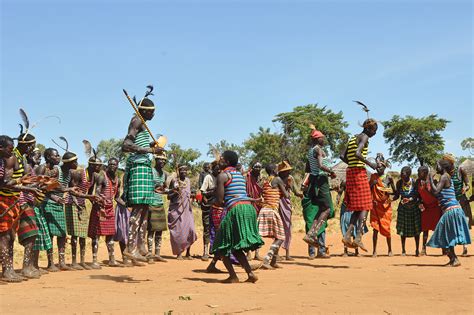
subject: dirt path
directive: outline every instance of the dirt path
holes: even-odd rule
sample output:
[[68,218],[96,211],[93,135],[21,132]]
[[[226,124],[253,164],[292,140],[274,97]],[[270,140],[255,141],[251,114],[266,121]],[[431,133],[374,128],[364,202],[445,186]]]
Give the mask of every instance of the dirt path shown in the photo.
[[[232,285],[217,283],[227,276],[202,273],[208,264],[197,259],[190,261],[177,261],[171,258],[168,263],[158,263],[144,267],[126,268],[103,268],[97,271],[83,271],[63,272],[45,275],[40,279],[17,284],[0,284],[0,313],[5,314],[27,313],[32,314],[59,314],[82,313],[89,314],[170,313],[176,314],[183,313],[288,314],[293,313],[370,313],[374,314],[437,313],[472,314],[474,280],[473,257],[461,257],[462,266],[458,268],[441,267],[448,259],[439,255],[439,250],[429,249],[429,257],[400,256],[399,237],[394,237],[395,258],[382,255],[375,259],[367,256],[357,257],[347,257],[335,256],[330,259],[309,261],[306,257],[306,245],[301,241],[302,233],[293,236],[293,247],[294,262],[282,262],[283,269],[272,271],[258,271],[259,282],[255,284],[244,283]],[[339,235],[334,234],[328,236],[328,244],[332,244],[331,251],[333,256],[343,253]],[[412,239],[406,243],[409,254],[413,253],[414,243]],[[106,249],[102,242],[99,256],[105,260]],[[201,243],[193,247],[193,254],[201,253]],[[379,250],[380,254],[387,252],[383,238]],[[238,268],[240,280],[246,280],[243,270]],[[170,253],[169,241],[165,243],[164,253]],[[365,236],[365,241],[369,244],[371,240],[371,233]]]

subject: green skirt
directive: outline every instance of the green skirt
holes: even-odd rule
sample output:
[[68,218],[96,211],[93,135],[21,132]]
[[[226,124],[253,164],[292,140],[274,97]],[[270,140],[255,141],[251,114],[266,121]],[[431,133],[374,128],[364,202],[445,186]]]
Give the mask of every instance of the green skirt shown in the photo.
[[34,208],[34,209],[36,217],[36,221],[38,228],[38,234],[34,244],[33,250],[44,251],[46,251],[52,248],[52,244],[50,234],[47,223],[45,219],[41,209],[37,207]]
[[246,251],[251,250],[255,250],[261,247],[264,243],[259,233],[255,208],[250,204],[238,204],[231,209],[222,220],[214,241],[212,249],[212,253],[216,253],[225,256],[230,256],[231,252],[241,250]]
[[148,231],[150,232],[161,231],[166,231],[167,229],[167,218],[165,209],[163,205],[159,206],[150,206],[150,208],[148,212],[149,217],[148,218]]
[[151,164],[148,162],[140,163],[132,162],[128,162],[124,179],[124,193],[126,200],[125,200],[129,206],[142,204],[147,205],[151,205],[155,201],[154,190],[155,186]]
[[44,215],[46,221],[48,226],[49,232],[51,236],[65,237],[67,235],[66,220],[64,209],[64,205],[56,203],[49,199],[42,204],[42,208]]
[[75,237],[84,238],[88,238],[88,232],[89,218],[90,216],[85,206],[81,212],[80,212],[78,207],[76,205],[67,204],[65,207],[67,230],[68,235]]
[[[315,219],[319,212],[319,206],[312,203],[312,201],[306,195],[301,202],[303,210],[303,215],[305,222],[305,229],[306,233],[309,231]],[[334,206],[331,198],[329,202],[330,213],[328,219],[334,218],[335,214]],[[327,227],[327,219],[321,227],[317,234],[319,235],[324,232]]]
[[421,232],[421,212],[419,208],[419,203],[414,202],[402,205],[401,202],[398,207],[397,214],[397,222],[396,227],[398,235],[406,237],[413,237],[419,235]]

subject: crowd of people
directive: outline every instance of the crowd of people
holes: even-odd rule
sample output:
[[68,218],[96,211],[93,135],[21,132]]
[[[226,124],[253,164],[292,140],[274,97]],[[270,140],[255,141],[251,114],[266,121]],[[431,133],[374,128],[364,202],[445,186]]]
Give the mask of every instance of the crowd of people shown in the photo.
[[[222,272],[215,265],[221,260],[229,274],[226,283],[239,282],[233,265],[240,265],[247,273],[249,282],[257,282],[256,269],[272,270],[279,267],[280,247],[286,251],[280,258],[291,261],[292,221],[292,193],[301,199],[306,232],[303,241],[307,243],[309,259],[330,257],[325,239],[328,222],[335,214],[330,182],[336,176],[325,148],[325,134],[313,126],[308,129],[310,141],[307,153],[305,176],[299,186],[291,173],[293,169],[288,159],[265,165],[255,161],[247,171],[242,170],[237,153],[232,151],[216,152],[214,161],[205,164],[195,193],[191,186],[187,165],[178,165],[173,175],[164,170],[168,158],[163,144],[152,137],[146,122],[154,118],[155,106],[148,93],[138,102],[134,101],[136,113],[132,118],[121,149],[128,154],[123,179],[117,174],[119,161],[116,157],[102,162],[88,140],[83,141],[89,158],[85,169],[78,168],[78,155],[70,151],[67,139],[60,137],[65,145],[58,145],[64,152],[61,156],[57,148],[47,148],[42,154],[36,147],[36,138],[31,132],[27,115],[21,110],[24,127],[16,138],[0,135],[0,257],[2,264],[2,281],[19,282],[51,272],[102,268],[98,261],[99,239],[104,236],[109,258],[108,267],[141,266],[151,263],[166,261],[161,254],[163,232],[169,230],[172,253],[179,260],[193,259],[190,248],[197,239],[192,204],[193,199],[198,200],[202,211],[203,243],[202,261],[210,261],[206,271],[210,273]],[[396,231],[401,237],[402,255],[406,255],[405,238],[415,238],[416,255],[426,255],[426,247],[441,248],[449,258],[448,266],[461,265],[454,249],[455,245],[463,245],[463,254],[467,253],[466,245],[471,243],[472,213],[465,193],[471,186],[465,169],[455,166],[455,158],[447,153],[437,162],[436,169],[440,179],[434,180],[432,170],[425,166],[419,167],[416,181],[412,176],[410,167],[403,167],[399,181],[385,174],[390,162],[380,153],[375,159],[368,158],[369,139],[376,135],[378,126],[376,120],[369,118],[363,124],[363,131],[350,138],[340,159],[347,164],[345,180],[338,184],[336,206],[341,205],[340,222],[345,255],[349,255],[349,249],[368,251],[362,236],[368,231],[367,218],[373,230],[373,257],[377,256],[377,243],[379,233],[386,238],[389,256],[393,255],[391,243],[392,201],[400,199],[397,211]],[[22,270],[18,273],[14,271],[13,256],[16,236],[24,249]],[[85,262],[87,237],[91,239],[92,263]],[[39,251],[47,252],[47,268],[39,268]],[[71,263],[67,265],[65,255],[66,239],[70,239]],[[115,259],[115,241],[120,244],[122,263]],[[264,243],[262,238],[269,238],[273,241],[263,254],[260,250]],[[57,244],[58,259],[56,265],[53,253],[54,236]],[[86,209],[86,199],[93,205],[90,212]],[[419,240],[423,231],[422,247],[419,253]],[[169,205],[166,211],[163,195],[168,199]],[[367,167],[374,170],[369,178]],[[259,262],[250,265],[252,258]]]

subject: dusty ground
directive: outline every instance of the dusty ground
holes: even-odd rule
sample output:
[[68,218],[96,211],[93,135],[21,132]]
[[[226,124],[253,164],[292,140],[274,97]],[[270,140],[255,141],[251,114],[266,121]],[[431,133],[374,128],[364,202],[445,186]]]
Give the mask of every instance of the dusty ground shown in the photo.
[[[167,263],[158,263],[144,267],[126,268],[110,268],[104,267],[100,270],[63,272],[45,275],[40,280],[32,280],[19,284],[0,284],[0,313],[5,314],[27,313],[32,314],[64,314],[75,313],[96,314],[157,313],[161,314],[198,313],[230,313],[261,314],[290,313],[363,313],[380,314],[433,313],[473,314],[473,290],[474,286],[473,257],[460,257],[462,266],[457,268],[441,267],[448,259],[439,255],[439,250],[429,249],[429,254],[435,256],[419,257],[412,256],[415,241],[409,239],[407,249],[410,256],[400,257],[399,237],[394,236],[394,247],[395,257],[387,257],[385,242],[380,243],[379,253],[384,254],[375,259],[365,255],[361,257],[341,257],[342,249],[339,235],[335,233],[329,235],[328,239],[333,257],[329,259],[309,261],[306,257],[306,246],[301,240],[303,234],[299,233],[293,237],[293,247],[294,262],[282,262],[283,269],[272,271],[257,271],[259,281],[255,284],[244,283],[231,285],[218,283],[227,276],[203,273],[207,264],[198,259],[191,261],[176,261],[171,256]],[[193,253],[200,254],[201,247],[201,242],[193,247]],[[100,257],[105,259],[106,250],[102,242]],[[240,279],[245,280],[243,270],[238,268]],[[170,253],[169,241],[162,252]],[[371,236],[371,232],[364,239],[370,244]]]

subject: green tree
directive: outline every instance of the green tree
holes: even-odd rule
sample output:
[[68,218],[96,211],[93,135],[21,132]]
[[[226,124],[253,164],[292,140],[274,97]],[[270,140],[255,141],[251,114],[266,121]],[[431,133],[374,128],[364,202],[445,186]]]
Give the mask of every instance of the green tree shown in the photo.
[[248,166],[250,162],[249,157],[249,151],[245,146],[241,145],[240,146],[232,143],[229,143],[225,140],[220,140],[218,143],[214,144],[208,143],[208,147],[209,147],[207,154],[210,158],[214,159],[214,156],[213,149],[216,149],[221,155],[224,151],[228,150],[235,151],[239,156],[239,161],[242,165],[247,166]]
[[40,151],[42,155],[46,149],[46,148],[43,144],[39,143],[36,144],[36,149],[37,147]]
[[253,157],[263,161],[268,160],[274,163],[284,159],[288,159],[297,173],[303,173],[306,161],[306,157],[310,136],[310,124],[315,125],[317,129],[322,131],[326,136],[329,148],[329,154],[334,157],[338,156],[343,147],[347,143],[348,135],[344,129],[348,127],[342,112],[334,112],[326,107],[321,107],[317,104],[310,104],[308,105],[295,107],[292,112],[287,112],[276,115],[273,121],[281,124],[282,132],[272,133],[268,130],[261,128],[257,134],[251,134],[250,139],[246,142],[246,146],[254,152]]
[[196,175],[200,170],[199,165],[203,165],[195,161],[202,155],[199,151],[195,149],[183,149],[179,144],[171,143],[167,151],[168,157],[168,162],[166,168],[167,172],[175,172],[178,164],[180,165],[184,164],[188,166],[190,171],[190,177]]
[[281,150],[282,142],[282,135],[280,134],[271,132],[269,128],[259,127],[259,131],[256,133],[251,133],[249,138],[244,143],[245,148],[251,152],[250,156],[250,160],[251,164],[258,161],[264,165],[270,163],[278,163],[282,158]]
[[97,147],[97,155],[104,161],[102,162],[107,162],[110,158],[114,157],[118,159],[121,166],[124,166],[125,161],[128,154],[122,152],[123,139],[119,139],[111,138],[112,139],[104,140],[100,141]]
[[407,116],[403,118],[397,115],[393,116],[390,120],[381,122],[385,129],[384,134],[385,142],[390,144],[390,152],[392,159],[400,163],[407,162],[411,164],[428,165],[433,165],[444,149],[444,141],[440,134],[446,127],[449,121],[433,114],[426,117],[418,118],[411,116]]

